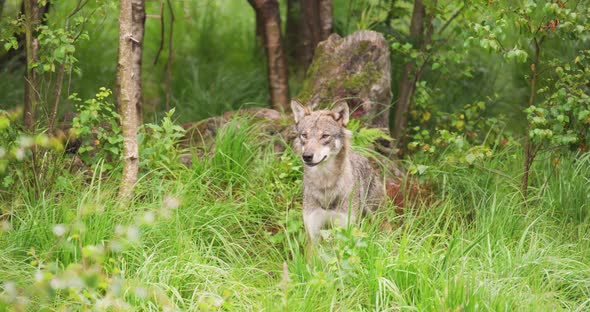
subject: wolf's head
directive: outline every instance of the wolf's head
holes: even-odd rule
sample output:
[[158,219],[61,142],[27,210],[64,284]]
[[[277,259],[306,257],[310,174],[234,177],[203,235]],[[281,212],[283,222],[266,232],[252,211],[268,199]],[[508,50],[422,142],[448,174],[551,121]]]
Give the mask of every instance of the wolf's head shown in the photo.
[[345,128],[349,120],[349,110],[348,105],[344,102],[337,103],[332,110],[325,110],[311,111],[306,107],[296,101],[292,101],[291,106],[296,124],[296,129],[298,136],[296,140],[299,141],[296,146],[300,145],[300,150],[304,164],[310,167],[315,166],[333,157],[339,153],[347,142],[350,132]]

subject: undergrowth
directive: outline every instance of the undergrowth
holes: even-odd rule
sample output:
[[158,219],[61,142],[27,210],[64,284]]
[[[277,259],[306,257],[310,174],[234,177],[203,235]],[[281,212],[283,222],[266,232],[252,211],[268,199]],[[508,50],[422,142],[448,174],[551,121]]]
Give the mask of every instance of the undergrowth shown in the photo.
[[[392,207],[387,207],[373,220],[347,229],[327,231],[316,255],[308,263],[304,249],[306,243],[301,214],[302,167],[298,158],[290,149],[278,157],[263,139],[251,135],[256,126],[245,120],[237,120],[222,128],[209,158],[193,159],[192,167],[175,167],[172,175],[162,175],[158,170],[144,171],[137,187],[137,196],[129,206],[123,207],[115,200],[117,179],[101,172],[100,163],[92,176],[64,171],[63,178],[41,194],[29,194],[24,186],[11,202],[2,203],[0,242],[1,310],[71,309],[76,310],[224,310],[237,311],[410,310],[427,311],[456,310],[478,311],[482,310],[523,311],[587,310],[590,306],[590,223],[588,219],[590,186],[590,155],[568,155],[557,164],[548,160],[539,162],[534,169],[532,194],[525,207],[512,174],[519,167],[521,151],[515,146],[497,152],[496,157],[481,159],[472,164],[428,164],[424,174],[433,185],[434,199],[409,207],[399,216]],[[381,230],[381,222],[390,222],[392,230]]]

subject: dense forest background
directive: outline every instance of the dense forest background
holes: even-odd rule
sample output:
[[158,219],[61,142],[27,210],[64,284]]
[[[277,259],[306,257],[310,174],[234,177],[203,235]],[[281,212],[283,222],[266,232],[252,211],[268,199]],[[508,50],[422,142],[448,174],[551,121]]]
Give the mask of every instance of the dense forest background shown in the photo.
[[[584,311],[590,307],[590,96],[590,5],[585,1],[304,0],[96,1],[0,0],[0,311],[51,310],[271,310],[363,310],[476,311],[483,310]],[[316,45],[330,34],[321,31],[328,29],[342,38],[367,29],[383,35],[390,62],[390,102],[384,104],[389,128],[375,125],[358,113],[350,124],[354,151],[371,158],[383,176],[391,203],[371,220],[341,229],[326,230],[316,258],[307,258],[301,212],[302,166],[299,154],[291,149],[289,99],[309,99],[320,59]],[[277,52],[285,58],[286,70],[276,75],[281,66]],[[268,29],[279,17],[280,29]],[[319,13],[325,4],[332,14]],[[326,96],[327,105],[339,99]]]
[[[188,122],[218,115],[228,110],[254,104],[265,104],[268,100],[264,53],[255,36],[255,13],[248,4],[238,0],[173,3],[175,16],[173,45],[176,59],[173,63],[172,103],[179,114],[180,122]],[[490,53],[478,46],[464,47],[464,40],[471,35],[468,23],[484,21],[487,13],[477,12],[468,2],[439,3],[433,23],[439,28],[459,9],[466,6],[437,40],[441,41],[438,53],[452,52],[460,54],[460,60],[445,63],[446,70],[442,72],[427,70],[425,80],[436,89],[437,105],[446,111],[455,111],[476,100],[489,100],[494,113],[504,113],[522,126],[524,119],[523,110],[515,108],[525,106],[528,98],[528,85],[524,75],[528,74],[527,64],[502,61],[502,55]],[[75,55],[78,60],[79,73],[71,78],[70,89],[84,98],[92,97],[100,85],[114,90],[117,52],[115,41],[118,35],[117,20],[117,3],[90,1],[79,15],[85,19],[84,31],[88,32],[89,39],[77,41]],[[409,43],[409,26],[413,5],[412,1],[354,1],[334,0],[334,32],[344,36],[358,29],[375,29],[387,36],[391,43]],[[159,18],[148,18],[145,23],[146,31],[144,46],[143,80],[145,85],[144,106],[148,121],[163,115],[165,64],[168,51],[163,49],[158,64],[152,64],[160,48],[161,30]],[[17,78],[21,75],[12,64],[4,61],[2,91],[2,109],[11,109],[22,101],[24,89]],[[544,57],[550,59],[557,56],[564,59],[574,59],[580,48],[578,41],[556,38],[545,46]],[[53,27],[62,27],[66,16],[76,7],[76,1],[56,1],[47,17],[47,23]],[[392,51],[392,85],[395,95],[402,76],[405,54],[397,49]],[[3,15],[8,17],[17,15],[21,5],[19,1],[5,0]],[[160,1],[146,1],[147,15],[160,15]],[[505,41],[517,40],[518,28],[507,27],[504,32]],[[294,97],[301,88],[301,76],[293,75],[290,81]],[[285,29],[287,2],[280,3],[282,21]],[[74,108],[66,101],[63,111],[70,111]],[[164,10],[166,20],[170,11]],[[461,76],[468,70],[469,76]],[[447,72],[456,76],[446,76]]]

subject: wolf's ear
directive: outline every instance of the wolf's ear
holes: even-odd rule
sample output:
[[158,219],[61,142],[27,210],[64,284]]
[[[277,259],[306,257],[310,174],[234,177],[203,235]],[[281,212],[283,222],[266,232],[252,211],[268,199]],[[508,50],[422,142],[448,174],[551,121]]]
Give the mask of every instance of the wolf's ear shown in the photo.
[[334,114],[334,119],[338,122],[343,126],[346,126],[349,121],[349,109],[348,105],[346,101],[341,101],[337,103],[336,104],[332,110],[333,116]]
[[295,121],[297,123],[305,116],[310,114],[311,113],[308,108],[304,106],[299,102],[296,100],[292,100],[291,103],[291,108],[293,112]]

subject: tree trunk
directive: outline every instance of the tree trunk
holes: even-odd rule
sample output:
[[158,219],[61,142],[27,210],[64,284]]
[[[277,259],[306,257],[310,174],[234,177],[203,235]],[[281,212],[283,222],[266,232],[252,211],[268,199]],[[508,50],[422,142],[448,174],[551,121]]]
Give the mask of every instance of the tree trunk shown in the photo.
[[316,47],[322,41],[327,39],[332,32],[332,10],[332,0],[301,0],[301,6],[299,22],[300,33],[298,37],[300,49],[298,53],[299,55],[299,62],[306,72],[312,61]]
[[[26,62],[26,31],[24,36],[20,31],[14,34],[19,46],[15,49],[8,50],[0,59],[0,67],[1,67],[13,60],[16,60],[20,62]],[[34,0],[35,6],[30,6],[35,12],[35,27],[39,23],[43,24],[43,25],[47,24],[47,19],[44,17],[49,10],[51,5],[51,1],[47,1],[46,5],[41,7],[38,6],[38,0]],[[32,0],[24,0],[21,4],[20,12],[19,16],[25,15],[26,18],[25,5],[26,3]],[[0,0],[0,18],[2,15],[3,8],[4,6],[5,0]],[[35,37],[34,32],[33,30],[33,36]]]
[[288,56],[292,60],[297,61],[297,52],[300,48],[298,39],[300,36],[299,18],[301,10],[301,5],[300,0],[287,0],[287,12],[286,31],[285,35],[286,41],[286,48]]
[[255,33],[257,41],[262,47],[266,47],[266,36],[264,26],[264,22],[262,14],[260,11],[255,9],[255,16],[256,26]]
[[298,49],[297,56],[299,66],[306,72],[313,59],[313,52],[317,43],[314,39],[314,31],[318,26],[314,17],[315,8],[316,8],[314,0],[300,0],[301,5],[300,6],[298,42],[297,45]]
[[322,41],[328,38],[332,34],[333,28],[333,5],[332,0],[319,0],[319,12],[320,36],[320,40]]
[[0,0],[0,18],[2,17],[3,11],[5,4],[6,1],[4,0]]
[[272,107],[282,112],[287,109],[289,102],[288,72],[286,56],[284,52],[281,31],[281,26],[278,2],[275,0],[248,0],[256,12],[257,16],[260,16],[263,24],[265,49],[267,58],[268,78],[271,102]]
[[[415,77],[416,71],[414,62],[410,61],[404,65],[404,68],[400,85],[399,96],[395,111],[393,130],[392,136],[398,143],[403,140],[404,133],[408,123],[408,116],[411,100],[415,90],[415,86],[416,82]],[[414,47],[416,48],[421,46],[424,39],[424,29],[425,7],[422,0],[415,0],[411,21],[410,30],[410,39]]]
[[25,87],[24,110],[23,115],[25,128],[29,131],[33,131],[35,124],[35,111],[37,106],[39,87],[36,73],[32,65],[37,62],[38,42],[35,35],[34,30],[39,22],[40,18],[39,13],[39,8],[37,0],[24,0],[23,4],[25,16],[25,40],[26,62]]
[[139,111],[141,103],[141,71],[145,16],[145,5],[144,0],[120,0],[119,35],[119,44],[117,74],[117,100],[120,113],[123,138],[123,173],[118,197],[126,201],[132,196],[134,185],[137,181],[139,161],[137,135],[140,120]]

